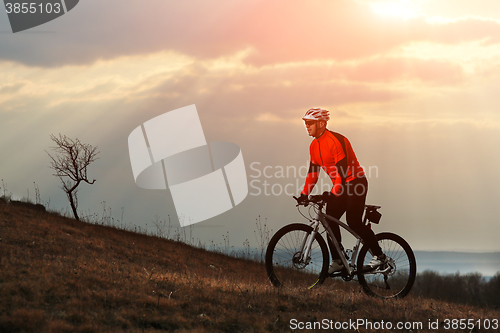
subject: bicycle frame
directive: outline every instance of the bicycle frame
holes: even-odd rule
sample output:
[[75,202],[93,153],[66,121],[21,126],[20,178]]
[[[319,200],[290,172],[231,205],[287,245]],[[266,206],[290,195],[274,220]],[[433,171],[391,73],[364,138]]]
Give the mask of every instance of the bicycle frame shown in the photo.
[[[322,211],[322,205],[315,203],[314,207],[316,211],[316,216],[310,221],[310,225],[313,229],[310,235],[304,237],[301,247],[302,257],[302,262],[308,263],[309,254],[311,250],[311,246],[314,239],[319,230],[320,223],[324,227],[327,233],[327,236],[334,245],[346,270],[349,275],[353,275],[356,273],[355,264],[360,246],[363,242],[360,236],[345,223],[327,214]],[[347,254],[337,240],[327,220],[327,219],[333,222],[343,228],[358,240],[352,251],[351,257],[348,262]],[[329,243],[327,242],[328,246],[330,247]]]

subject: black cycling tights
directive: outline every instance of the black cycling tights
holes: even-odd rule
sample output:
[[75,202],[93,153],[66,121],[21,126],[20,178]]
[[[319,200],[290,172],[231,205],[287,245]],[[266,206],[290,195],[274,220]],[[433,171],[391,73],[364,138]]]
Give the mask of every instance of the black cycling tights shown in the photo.
[[[343,193],[338,197],[331,196],[327,205],[326,213],[335,218],[339,219],[346,213],[347,224],[355,231],[372,250],[375,255],[381,255],[382,251],[371,228],[363,224],[362,218],[365,206],[366,197],[368,188],[367,178],[363,176],[347,183],[343,190]],[[330,226],[339,244],[341,244],[341,236],[340,227],[336,224],[329,221]],[[331,241],[328,239],[332,253],[332,258],[336,260],[340,258]]]

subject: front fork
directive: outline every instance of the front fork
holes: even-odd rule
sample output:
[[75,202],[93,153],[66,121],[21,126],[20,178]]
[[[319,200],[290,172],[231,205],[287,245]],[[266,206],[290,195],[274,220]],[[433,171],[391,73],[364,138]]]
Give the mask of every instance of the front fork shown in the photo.
[[314,220],[310,225],[313,229],[310,234],[309,236],[305,235],[302,241],[300,252],[302,254],[301,258],[300,258],[303,263],[307,265],[309,263],[310,259],[309,255],[311,251],[312,244],[318,232],[320,222],[318,220]]

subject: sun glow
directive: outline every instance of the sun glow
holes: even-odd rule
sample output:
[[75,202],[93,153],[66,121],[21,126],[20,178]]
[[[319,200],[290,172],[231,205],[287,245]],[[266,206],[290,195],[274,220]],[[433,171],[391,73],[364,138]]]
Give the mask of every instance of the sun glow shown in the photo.
[[382,15],[399,17],[404,19],[408,19],[417,16],[421,14],[420,6],[419,5],[419,1],[411,0],[383,0],[381,1],[375,1],[370,3],[370,5],[375,12]]

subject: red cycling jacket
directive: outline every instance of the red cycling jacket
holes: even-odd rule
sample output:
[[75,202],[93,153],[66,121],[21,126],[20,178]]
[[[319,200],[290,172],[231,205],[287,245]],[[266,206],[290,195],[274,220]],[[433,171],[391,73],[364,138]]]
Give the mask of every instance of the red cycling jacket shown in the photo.
[[317,182],[320,170],[323,169],[328,175],[332,181],[333,185],[331,192],[338,196],[342,190],[342,184],[349,182],[357,178],[364,176],[364,170],[359,164],[351,145],[347,138],[340,134],[327,130],[318,138],[312,141],[310,147],[310,166],[302,194],[309,195]]

